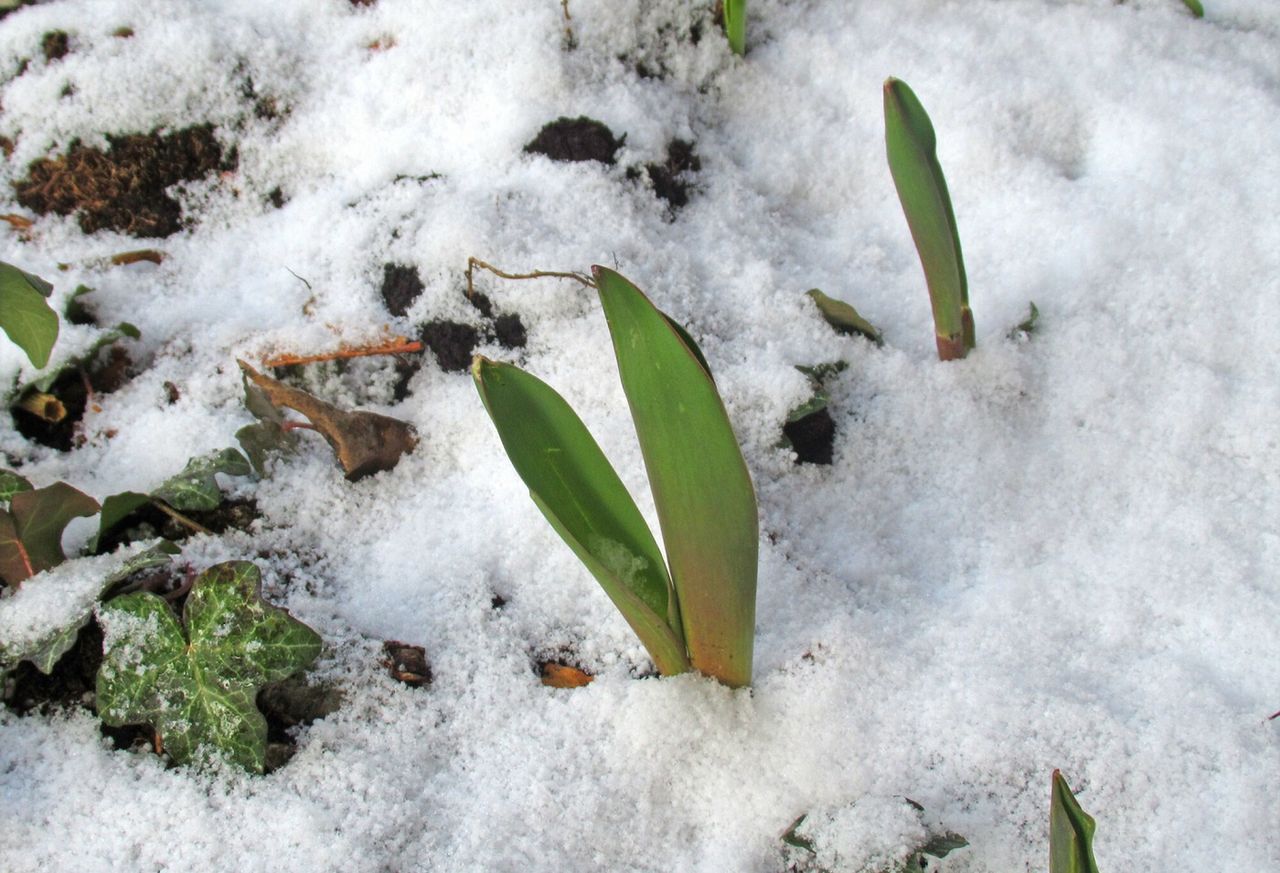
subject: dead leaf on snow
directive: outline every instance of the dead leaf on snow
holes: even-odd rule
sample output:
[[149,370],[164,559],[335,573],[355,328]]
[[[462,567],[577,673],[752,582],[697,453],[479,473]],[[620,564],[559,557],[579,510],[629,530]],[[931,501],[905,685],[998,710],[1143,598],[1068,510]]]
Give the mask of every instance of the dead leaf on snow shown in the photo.
[[548,662],[541,665],[541,681],[544,686],[555,688],[567,689],[585,687],[593,681],[594,677],[576,668],[553,662]]
[[330,443],[349,481],[353,481],[376,472],[393,469],[403,454],[412,451],[417,441],[413,428],[404,421],[365,411],[346,411],[319,399],[301,389],[293,388],[260,373],[244,361],[237,361],[243,372],[266,396],[272,405],[291,409],[306,417],[312,426]]

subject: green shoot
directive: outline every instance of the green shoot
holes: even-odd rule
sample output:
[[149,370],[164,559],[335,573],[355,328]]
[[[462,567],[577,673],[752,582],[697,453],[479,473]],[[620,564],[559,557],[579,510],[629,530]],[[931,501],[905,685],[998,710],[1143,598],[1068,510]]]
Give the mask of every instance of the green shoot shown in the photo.
[[747,469],[713,380],[694,341],[624,277],[600,266],[592,269],[613,341],[622,383],[630,405],[666,547],[666,561],[629,493],[577,415],[553,389],[516,367],[477,357],[471,372],[510,459],[542,512],[592,573],[639,636],[664,676],[695,669],[736,688],[751,680],[758,542],[757,504]]
[[1076,800],[1059,771],[1055,770],[1052,776],[1050,823],[1050,873],[1098,873],[1092,850],[1092,841],[1095,829],[1094,819],[1084,812]]
[[1203,18],[1205,13],[1203,5],[1199,0],[1183,0],[1186,6],[1195,18]]
[[931,299],[939,358],[944,361],[962,358],[975,346],[974,323],[968,300],[967,282],[958,233],[946,182],[936,155],[936,136],[930,119],[914,92],[902,81],[890,77],[884,84],[884,109],[888,162],[911,233],[922,263]]
[[735,54],[741,56],[745,53],[746,31],[746,0],[723,0],[723,23],[731,50]]

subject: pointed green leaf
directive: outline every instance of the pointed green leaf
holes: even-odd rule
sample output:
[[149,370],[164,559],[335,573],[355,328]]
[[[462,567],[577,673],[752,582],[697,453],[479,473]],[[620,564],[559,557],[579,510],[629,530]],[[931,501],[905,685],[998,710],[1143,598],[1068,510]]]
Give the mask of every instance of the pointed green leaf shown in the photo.
[[101,544],[112,531],[138,509],[150,502],[150,496],[136,492],[122,492],[104,498],[100,514],[98,531],[91,540],[88,546],[88,551],[94,554],[98,553]]
[[832,328],[841,333],[862,335],[879,346],[883,345],[882,333],[873,325],[859,314],[853,306],[845,302],[828,296],[819,289],[808,290],[807,295],[813,300],[824,319]]
[[45,488],[17,493],[12,497],[9,512],[0,514],[0,575],[9,585],[17,585],[30,576],[58,565],[66,559],[61,546],[62,533],[73,518],[91,516],[99,510],[97,501],[65,483],[59,482]]
[[666,318],[636,287],[616,272],[597,266],[592,268],[613,340],[619,371],[635,424],[659,519],[693,668],[735,687],[748,685],[751,677],[758,547],[757,503],[749,474],[719,394],[708,373]]
[[218,508],[222,501],[222,494],[214,474],[221,473],[231,476],[249,476],[253,471],[245,456],[235,449],[228,448],[205,456],[191,459],[181,473],[165,482],[150,495],[162,500],[179,511],[207,511]]
[[1195,18],[1203,18],[1205,13],[1204,8],[1200,0],[1183,0],[1186,6]]
[[1007,333],[1008,338],[1015,339],[1030,335],[1036,331],[1040,315],[1038,308],[1034,302],[1029,302],[1029,315],[1011,330]]
[[24,350],[34,367],[41,368],[46,366],[59,332],[59,320],[57,314],[46,301],[52,290],[51,284],[8,263],[0,262],[0,327],[16,345]]
[[746,0],[723,0],[723,21],[728,41],[732,52],[740,56],[745,53],[746,23]]
[[477,357],[472,368],[474,381],[512,463],[541,511],[597,580],[647,648],[662,674],[670,675],[690,669],[679,634],[676,607],[667,570],[656,541],[622,481],[576,413],[560,395],[542,381],[517,367]]
[[0,504],[8,505],[13,496],[18,493],[32,490],[32,484],[23,477],[12,471],[0,468]]
[[1059,771],[1055,770],[1052,776],[1050,823],[1050,873],[1099,873],[1092,852],[1092,841],[1095,829],[1094,819],[1085,813],[1076,800]]
[[320,653],[321,640],[315,632],[280,609],[265,604],[260,597],[260,571],[250,562],[231,562],[208,569],[195,581],[184,610],[185,633],[163,599],[147,593],[128,594],[99,607],[98,615],[104,629],[104,659],[96,681],[99,715],[107,725],[150,723],[162,737],[164,748],[176,763],[186,763],[209,750],[254,773],[264,768],[267,726],[254,701],[261,685],[284,678],[310,665]]
[[926,111],[912,90],[902,81],[890,77],[884,84],[884,107],[887,155],[891,173],[923,267],[931,299],[939,357],[944,360],[962,358],[975,344],[973,321],[968,299],[967,283],[959,237],[945,178],[936,155],[936,134]]
[[665,313],[661,313],[667,322],[678,335],[714,382],[714,377],[699,345],[685,327]]

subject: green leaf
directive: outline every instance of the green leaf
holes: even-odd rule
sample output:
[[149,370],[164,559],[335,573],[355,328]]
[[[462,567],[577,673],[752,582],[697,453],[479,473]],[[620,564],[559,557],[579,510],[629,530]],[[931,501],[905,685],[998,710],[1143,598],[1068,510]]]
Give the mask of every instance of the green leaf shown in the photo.
[[664,676],[689,670],[680,628],[679,615],[667,570],[657,543],[626,488],[580,418],[555,390],[520,368],[476,356],[472,369],[473,379],[511,461],[540,510],[600,584],[640,638]]
[[807,818],[807,813],[797,817],[783,834],[781,838],[784,843],[795,848],[801,849],[811,854],[816,854],[814,840],[798,833],[798,829],[803,825]]
[[751,479],[720,397],[708,373],[666,317],[636,287],[618,273],[596,265],[593,272],[612,337],[623,387],[629,402],[655,502],[692,667],[733,687],[749,685],[751,677],[758,547],[758,512]]
[[15,494],[33,489],[31,483],[23,477],[12,471],[5,469],[0,469],[0,503],[7,505]]
[[1029,313],[1027,317],[1013,328],[1008,334],[1009,339],[1016,339],[1022,336],[1028,336],[1035,332],[1038,325],[1040,315],[1039,311],[1034,302],[1029,302]]
[[927,842],[919,849],[919,853],[942,859],[953,851],[969,846],[968,841],[963,837],[952,832],[948,832],[944,834],[931,836]]
[[83,354],[67,361],[31,381],[28,386],[38,392],[49,392],[63,374],[77,367],[83,367],[93,362],[101,350],[114,344],[125,338],[138,339],[141,335],[139,330],[130,323],[122,322],[103,332]]
[[231,476],[249,476],[253,470],[242,453],[232,447],[200,457],[191,459],[181,473],[168,480],[152,492],[151,496],[162,500],[179,511],[209,511],[217,508],[222,503],[222,494],[214,474],[221,473]]
[[1203,18],[1205,13],[1204,8],[1200,0],[1183,0],[1186,6],[1195,18]]
[[319,654],[322,640],[314,631],[278,608],[265,604],[260,597],[260,571],[249,562],[228,562],[206,570],[194,583],[184,610],[185,632],[164,600],[146,592],[127,595],[100,606],[98,613],[104,628],[104,659],[97,678],[97,702],[100,718],[109,725],[146,723],[154,726],[172,760],[182,765],[210,751],[251,772],[263,772],[268,727],[254,700],[263,684],[283,679],[309,666]]
[[740,56],[745,53],[746,23],[746,0],[723,0],[723,22],[729,44],[732,52]]
[[813,300],[824,319],[832,328],[841,333],[862,335],[879,346],[883,345],[882,333],[873,325],[859,314],[852,305],[828,296],[819,289],[808,290],[807,295]]
[[939,357],[943,360],[961,358],[975,346],[974,325],[968,299],[967,283],[959,237],[945,178],[936,155],[936,134],[926,111],[912,90],[902,81],[891,77],[884,84],[884,107],[887,155],[891,173],[923,267],[931,299]]
[[122,492],[107,497],[103,500],[100,515],[98,531],[88,545],[88,551],[94,554],[98,553],[100,546],[113,529],[117,527],[138,509],[150,502],[149,495],[136,492]]
[[61,544],[62,533],[73,518],[93,516],[100,509],[97,501],[67,484],[60,482],[45,488],[17,493],[12,497],[9,511],[0,511],[0,575],[8,585],[16,586],[31,576],[55,566],[66,560]]
[[59,332],[59,320],[57,314],[46,301],[53,288],[51,284],[8,263],[0,262],[0,326],[12,341],[26,353],[33,366],[40,368],[46,366]]
[[1055,770],[1052,776],[1050,823],[1050,873],[1098,873],[1092,850],[1092,842],[1095,829],[1094,819],[1085,813],[1076,800],[1059,771]]
[[240,428],[235,435],[242,449],[249,459],[256,473],[260,476],[265,475],[267,458],[275,452],[292,452],[297,446],[297,437],[285,428],[285,416],[270,400],[264,390],[249,380],[248,373],[243,373],[245,395],[244,402],[246,408],[258,421]]

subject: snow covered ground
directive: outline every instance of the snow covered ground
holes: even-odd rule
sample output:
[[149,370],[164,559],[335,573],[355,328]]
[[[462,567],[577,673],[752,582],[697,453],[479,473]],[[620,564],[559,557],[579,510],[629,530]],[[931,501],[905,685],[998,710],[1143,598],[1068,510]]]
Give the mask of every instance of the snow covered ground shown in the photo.
[[[262,481],[228,481],[264,513],[251,531],[187,540],[183,561],[258,560],[272,598],[319,631],[331,647],[313,674],[343,687],[342,709],[302,730],[293,761],[265,778],[168,768],[157,756],[113,750],[89,712],[0,717],[0,869],[7,871],[785,871],[781,834],[801,814],[828,870],[878,870],[920,842],[925,827],[961,833],[971,844],[940,862],[947,871],[1046,870],[1049,772],[1060,767],[1098,823],[1096,854],[1102,870],[1279,870],[1280,660],[1280,345],[1280,5],[1273,0],[1205,0],[1207,18],[1195,21],[1179,0],[752,0],[747,58],[731,57],[704,0],[570,0],[572,49],[557,0],[384,0],[359,8],[344,0],[54,0],[0,21],[0,131],[16,148],[0,169],[0,211],[23,213],[10,188],[34,159],[112,134],[212,123],[239,165],[183,192],[191,230],[157,241],[81,231],[74,218],[42,217],[27,241],[0,227],[0,258],[55,281],[56,307],[81,283],[92,286],[101,321],[136,323],[145,370],[83,420],[84,446],[62,454],[0,427],[0,452],[38,486],[62,479],[95,496],[152,488],[249,422],[235,359],[323,351],[438,319],[480,323],[461,291],[468,255],[513,271],[615,265],[700,339],[742,443],[760,498],[762,538],[754,689],[733,692],[700,678],[651,679],[645,650],[525,494],[467,377],[427,362],[394,404],[390,361],[369,358],[319,386],[326,399],[411,421],[422,441],[394,470],[349,484],[318,437]],[[653,509],[601,312],[587,289],[557,279],[507,283],[479,273],[479,289],[529,328],[525,349],[479,348],[544,377],[577,407],[650,519]],[[884,161],[880,84],[890,74],[910,82],[934,119],[968,265],[979,347],[966,361],[938,363],[922,275]],[[777,443],[782,420],[809,392],[796,366],[840,359],[851,366],[829,385],[837,428],[834,465],[797,465]],[[521,151],[547,121],[582,114],[627,137],[616,165],[559,163]],[[626,168],[661,160],[672,138],[693,142],[701,161],[691,201],[675,214]],[[813,286],[852,303],[885,333],[884,348],[832,333],[803,294]],[[387,638],[425,645],[436,678],[425,690],[395,683],[377,661]],[[426,288],[403,318],[390,315],[378,293],[386,262],[416,266]],[[564,655],[599,677],[577,691],[542,687],[533,663]],[[103,266],[103,257],[149,245],[165,252],[162,265]],[[0,381],[31,375],[22,353],[0,340]],[[87,347],[97,329],[64,325],[55,360]],[[1042,320],[1030,339],[1006,338],[1034,300]],[[67,56],[43,60],[42,34],[68,31]],[[87,519],[68,531],[69,551],[94,532]],[[254,114],[265,94],[280,112]]]

